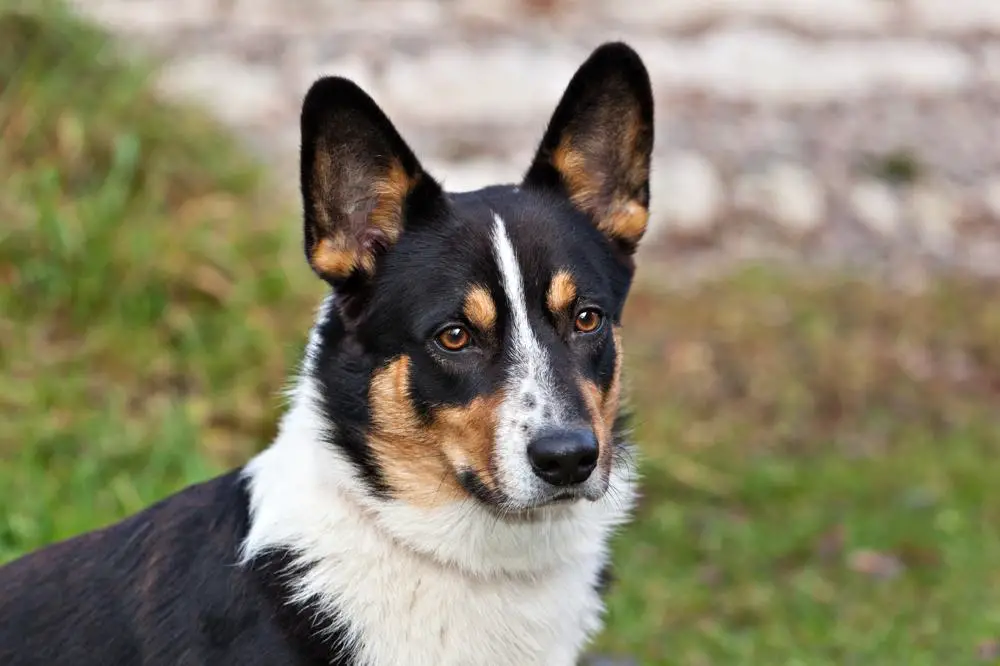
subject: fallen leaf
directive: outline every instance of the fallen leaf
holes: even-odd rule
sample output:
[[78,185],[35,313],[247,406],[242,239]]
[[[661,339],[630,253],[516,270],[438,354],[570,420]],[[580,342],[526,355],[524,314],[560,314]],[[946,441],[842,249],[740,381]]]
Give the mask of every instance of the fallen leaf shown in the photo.
[[901,561],[896,556],[869,549],[861,549],[851,553],[848,562],[849,570],[881,580],[888,580],[901,574],[905,567]]
[[983,661],[1000,661],[1000,640],[996,639],[981,641],[977,647],[976,652],[979,659]]

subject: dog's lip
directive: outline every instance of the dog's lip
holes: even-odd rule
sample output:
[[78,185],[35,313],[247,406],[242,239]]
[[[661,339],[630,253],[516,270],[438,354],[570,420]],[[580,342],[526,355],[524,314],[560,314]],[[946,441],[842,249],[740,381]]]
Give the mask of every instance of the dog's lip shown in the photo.
[[476,470],[469,468],[458,471],[457,476],[460,485],[473,497],[484,504],[492,507],[496,507],[509,502],[509,499],[499,490],[487,485],[476,471]]
[[571,502],[583,499],[590,499],[584,491],[580,490],[563,490],[543,499],[539,504],[541,506],[552,504],[565,503]]
[[604,497],[610,486],[610,477],[604,477],[601,483],[594,484],[588,483],[581,484],[568,489],[564,488],[555,489],[551,493],[541,497],[537,503],[531,507],[542,507],[555,504],[565,504],[583,500],[594,502],[598,501]]
[[514,501],[501,490],[490,486],[486,484],[476,470],[469,468],[458,471],[457,476],[459,483],[473,498],[493,510],[498,510],[507,515],[526,514],[552,506],[566,506],[582,500],[593,502],[598,500],[604,495],[607,485],[596,494],[593,488],[589,489],[583,486],[578,486],[571,489],[559,489],[554,492],[538,498],[529,504],[524,504]]
[[571,491],[561,491],[554,494],[539,498],[531,503],[518,508],[517,512],[526,515],[530,515],[548,508],[568,508],[582,501],[586,501],[590,502],[597,501],[600,497],[593,497],[580,489]]

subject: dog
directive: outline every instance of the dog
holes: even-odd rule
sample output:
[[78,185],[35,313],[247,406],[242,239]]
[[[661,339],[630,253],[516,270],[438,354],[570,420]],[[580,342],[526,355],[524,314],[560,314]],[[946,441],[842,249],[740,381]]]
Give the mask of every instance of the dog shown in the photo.
[[346,78],[322,77],[308,91],[302,104],[300,168],[305,255],[312,269],[328,286],[274,442],[243,467],[182,491],[119,523],[44,548],[0,568],[0,664],[7,666],[264,666],[572,666],[601,627],[610,536],[627,521],[634,502],[636,470],[623,406],[621,316],[635,271],[635,252],[647,226],[654,101],[647,71],[637,52],[617,41],[597,47],[569,81],[521,182],[450,194],[424,168],[373,98]]

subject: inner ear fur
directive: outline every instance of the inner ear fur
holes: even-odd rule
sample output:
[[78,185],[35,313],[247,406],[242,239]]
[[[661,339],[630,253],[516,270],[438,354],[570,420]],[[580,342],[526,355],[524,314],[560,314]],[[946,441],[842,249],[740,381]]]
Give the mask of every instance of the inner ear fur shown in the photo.
[[398,240],[415,198],[425,203],[441,200],[441,188],[422,168],[411,150],[373,99],[349,79],[328,76],[315,82],[305,97],[301,117],[301,187],[304,211],[304,243],[307,260],[316,273],[336,287],[374,273],[378,257]]
[[649,176],[654,137],[653,126],[653,97],[648,73],[639,55],[627,45],[615,42],[600,46],[578,70],[570,82],[549,123],[533,161],[523,181],[523,186],[555,190],[567,196],[578,209],[590,216],[597,228],[627,255],[634,252],[646,229],[649,213]]

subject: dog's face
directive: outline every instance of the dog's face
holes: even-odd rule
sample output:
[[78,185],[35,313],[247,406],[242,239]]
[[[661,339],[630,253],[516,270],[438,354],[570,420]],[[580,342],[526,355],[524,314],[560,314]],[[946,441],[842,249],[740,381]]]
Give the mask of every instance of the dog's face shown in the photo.
[[302,185],[305,213],[305,251],[311,267],[334,288],[336,306],[318,330],[321,344],[312,367],[332,426],[331,443],[344,451],[377,493],[422,507],[472,499],[505,514],[523,512],[560,501],[596,500],[608,492],[621,445],[614,427],[619,414],[621,357],[620,318],[633,273],[633,255],[647,223],[649,198],[648,180],[653,137],[653,104],[648,75],[638,55],[622,44],[599,47],[572,79],[522,183],[459,194],[447,193],[423,168],[375,102],[350,81],[333,77],[316,82],[306,97],[302,115]]

